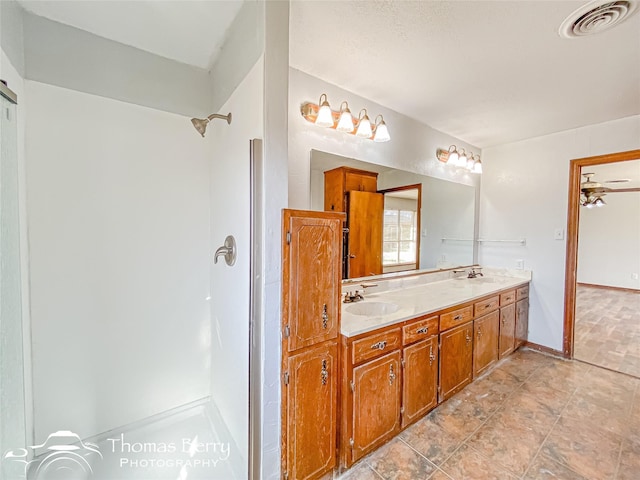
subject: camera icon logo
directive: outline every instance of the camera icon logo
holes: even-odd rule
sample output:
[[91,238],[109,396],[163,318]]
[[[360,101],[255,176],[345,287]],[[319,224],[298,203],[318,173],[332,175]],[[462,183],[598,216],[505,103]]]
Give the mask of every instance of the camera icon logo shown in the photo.
[[[27,449],[21,448],[7,452],[2,458],[3,470],[11,470],[14,476],[8,477],[12,480],[24,479],[35,480],[89,480],[93,474],[92,464],[99,458],[103,458],[98,446],[92,443],[82,441],[78,435],[70,431],[58,431],[49,435],[43,444],[31,446]],[[33,459],[29,461],[30,453],[45,450]]]

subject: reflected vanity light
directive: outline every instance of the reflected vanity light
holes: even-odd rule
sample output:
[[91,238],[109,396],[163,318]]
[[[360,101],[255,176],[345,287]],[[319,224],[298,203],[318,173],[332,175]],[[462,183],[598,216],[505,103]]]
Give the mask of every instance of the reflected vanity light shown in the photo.
[[390,137],[388,129],[382,115],[378,115],[374,124],[371,123],[366,109],[361,110],[357,119],[353,117],[346,101],[341,102],[339,111],[332,111],[327,96],[324,92],[320,97],[318,104],[308,102],[301,105],[301,115],[309,122],[322,127],[332,128],[345,133],[372,140],[379,143],[389,141]]
[[436,154],[436,158],[441,162],[446,164],[446,165],[465,170],[471,173],[482,174],[482,163],[479,155],[471,152],[466,152],[464,148],[459,148],[452,144],[447,150],[441,149],[437,149]]

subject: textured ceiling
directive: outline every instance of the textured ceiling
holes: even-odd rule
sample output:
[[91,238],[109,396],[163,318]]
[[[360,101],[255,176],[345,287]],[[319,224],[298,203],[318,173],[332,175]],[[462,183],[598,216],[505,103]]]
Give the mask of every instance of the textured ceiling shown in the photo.
[[169,1],[147,0],[124,1],[112,0],[84,0],[68,1],[50,0],[46,1],[34,0],[17,0],[25,9],[37,15],[90,32],[99,36],[180,62],[207,69],[215,58],[225,38],[226,32],[242,5],[242,0],[224,0],[207,1],[173,0]]
[[587,1],[370,1],[294,1],[291,6],[290,62],[291,66],[381,104],[477,146],[486,147],[628,116],[640,113],[640,14],[634,15],[614,29],[593,36],[568,40],[557,35],[563,19]]

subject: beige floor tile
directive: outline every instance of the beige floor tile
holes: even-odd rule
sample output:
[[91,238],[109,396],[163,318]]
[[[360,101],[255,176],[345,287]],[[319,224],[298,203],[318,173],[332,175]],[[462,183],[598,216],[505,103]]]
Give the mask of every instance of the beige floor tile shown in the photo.
[[640,477],[640,441],[635,441],[625,440],[622,445],[619,468],[616,480],[638,480]]
[[364,462],[362,462],[357,465],[353,467],[343,474],[335,480],[381,480],[381,478],[369,465]]
[[463,445],[457,452],[442,465],[442,470],[454,480],[514,480],[518,478],[492,461],[486,458],[474,449],[467,445]]
[[404,441],[435,464],[439,465],[447,459],[461,444],[467,435],[460,432],[456,433],[452,433],[444,429],[434,421],[432,417],[429,416],[422,419],[402,432],[399,436]]
[[524,480],[587,480],[586,478],[573,471],[543,454],[540,454],[535,458],[523,479]]
[[592,480],[597,480],[611,478],[616,471],[622,438],[603,429],[595,428],[581,420],[562,416],[543,445],[541,450],[544,454],[568,467],[572,470]]
[[381,447],[365,459],[367,464],[384,479],[403,480],[425,480],[436,470],[436,466],[420,455],[409,446],[397,438],[387,444]]

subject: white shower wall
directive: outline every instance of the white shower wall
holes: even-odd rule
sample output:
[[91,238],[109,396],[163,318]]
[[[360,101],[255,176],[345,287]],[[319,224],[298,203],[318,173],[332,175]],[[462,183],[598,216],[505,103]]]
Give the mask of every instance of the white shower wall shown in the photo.
[[217,264],[211,264],[212,313],[212,350],[211,393],[213,402],[224,420],[239,454],[230,459],[238,472],[244,473],[237,478],[247,478],[249,394],[249,294],[251,245],[250,240],[250,139],[263,137],[263,61],[261,57],[219,111],[225,114],[230,111],[234,117],[231,126],[217,119],[209,124],[206,138],[213,152],[210,158],[211,192],[211,225],[212,253],[222,244],[227,235],[232,235],[236,238],[238,254],[235,265],[228,267],[221,256]]
[[185,117],[27,80],[27,200],[30,253],[31,297],[33,353],[35,440],[43,441],[50,432],[71,429],[84,438],[207,396],[210,392],[209,217],[209,157],[206,144]]

